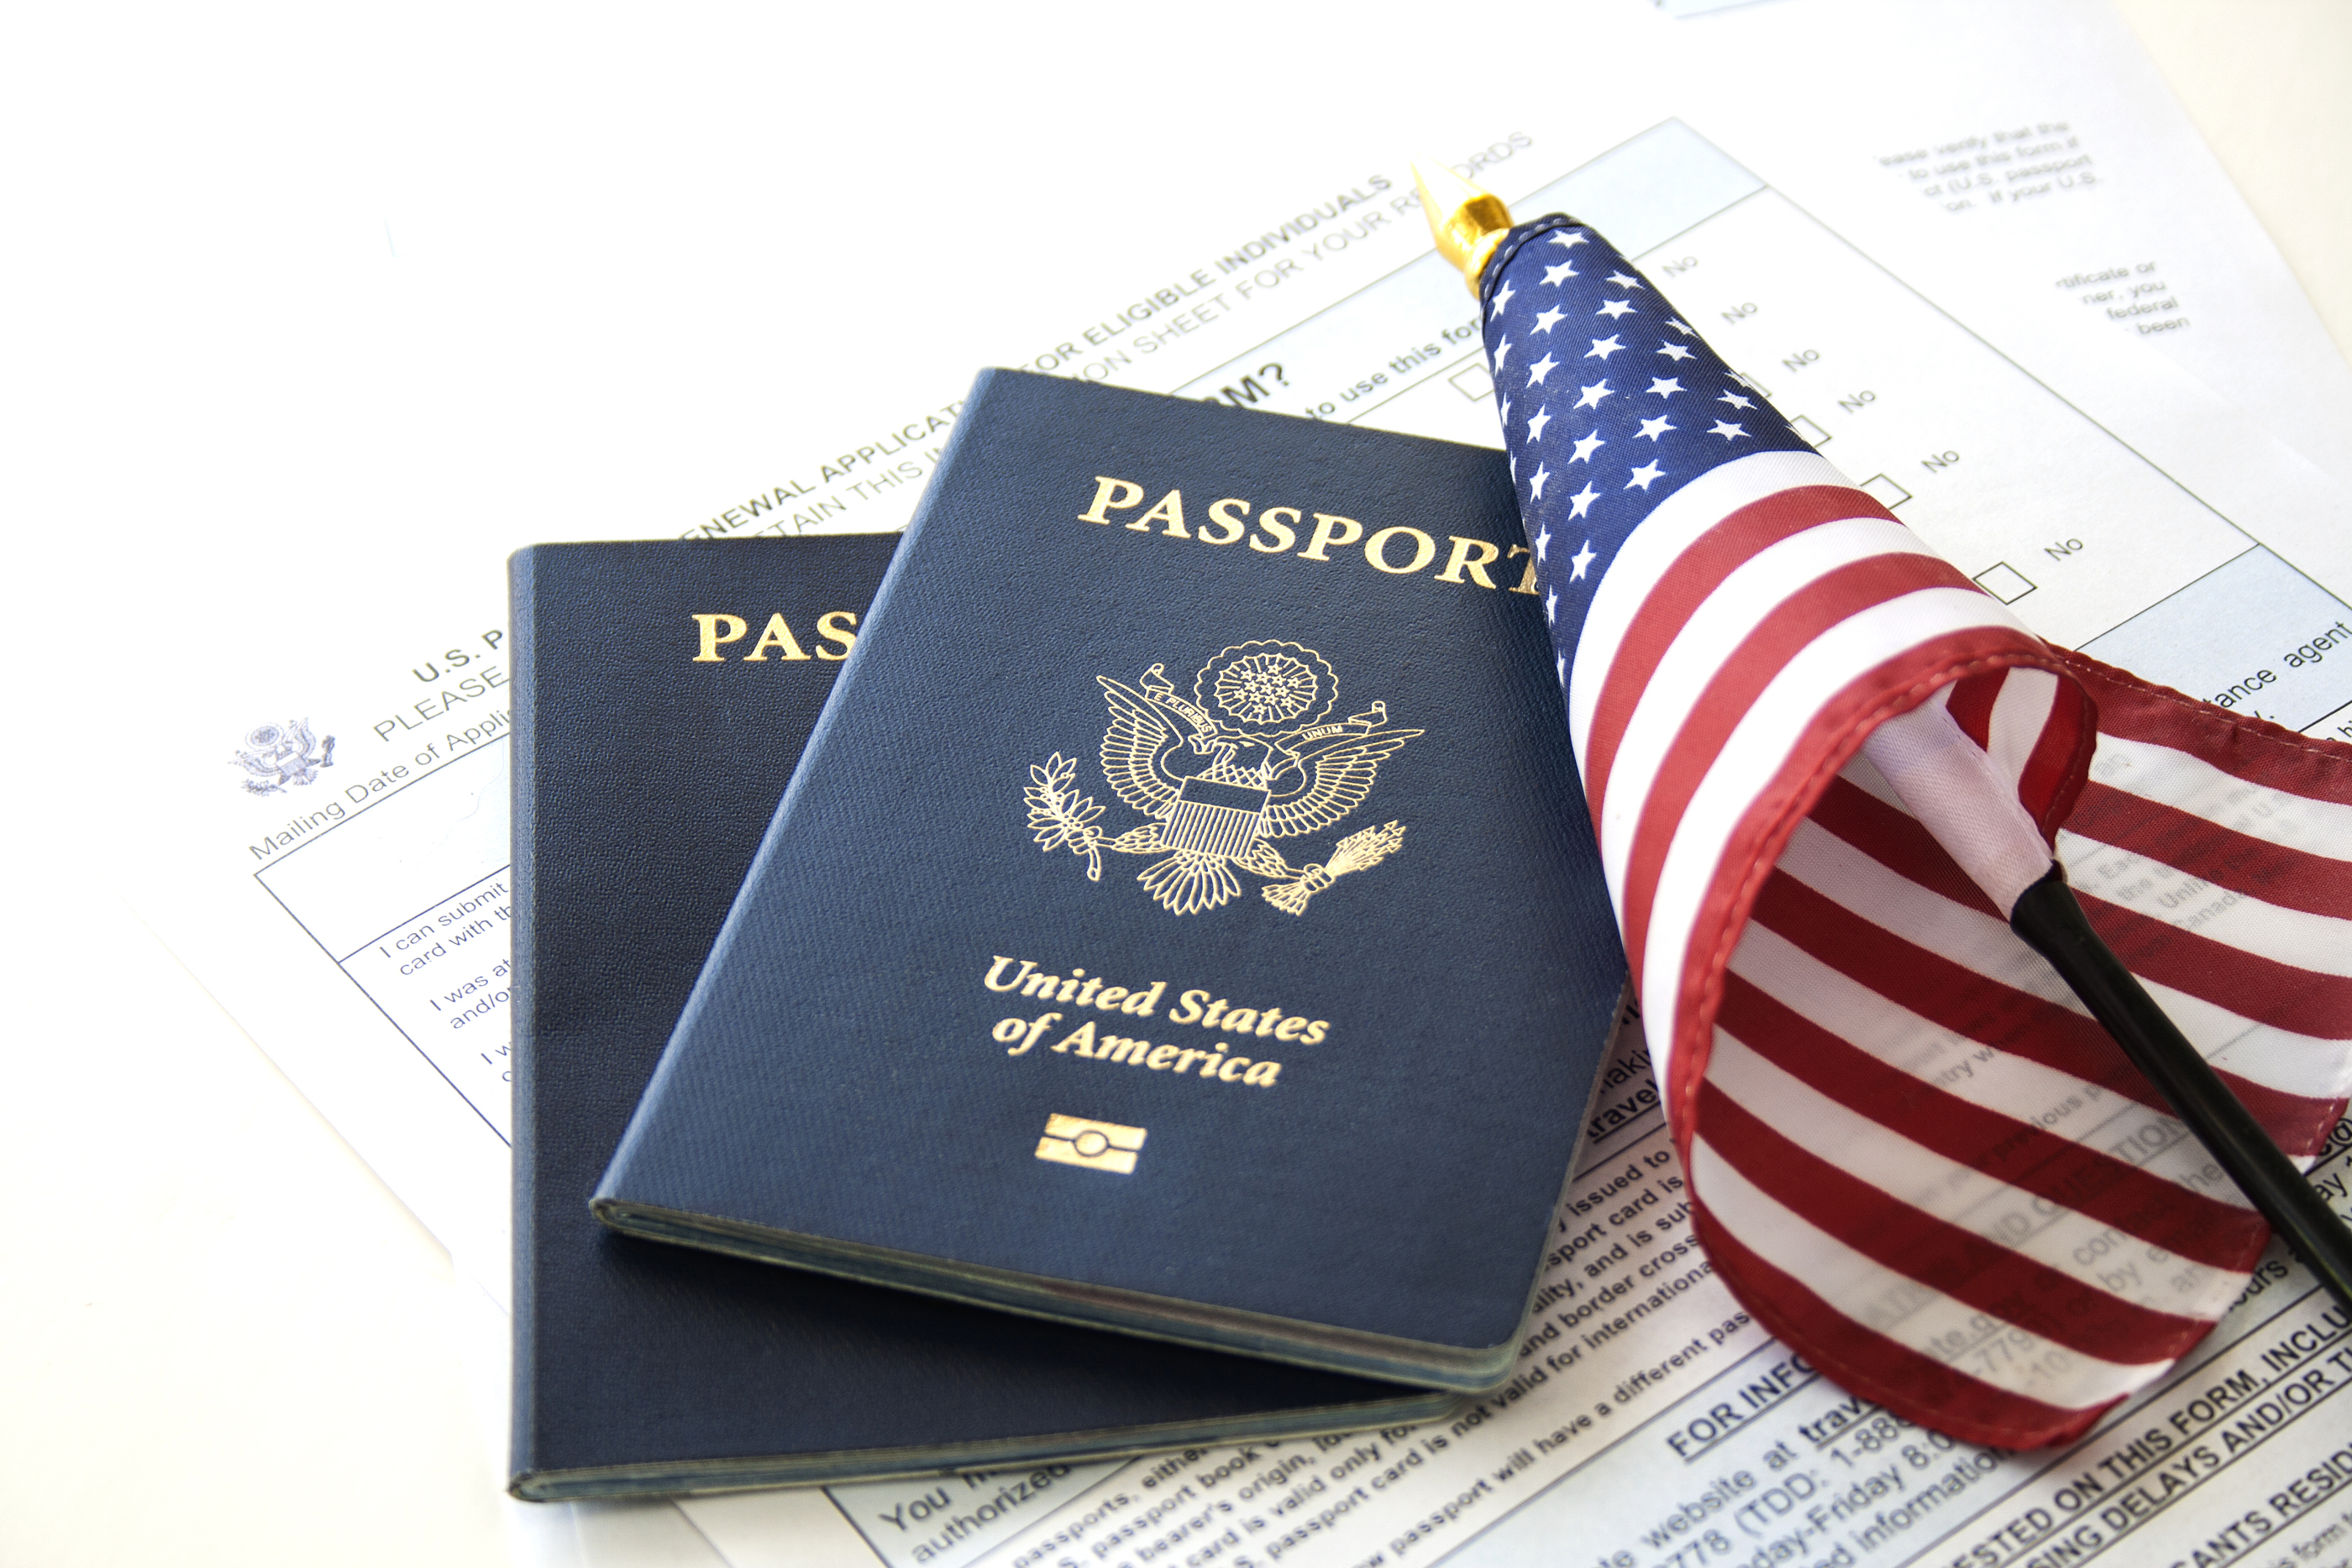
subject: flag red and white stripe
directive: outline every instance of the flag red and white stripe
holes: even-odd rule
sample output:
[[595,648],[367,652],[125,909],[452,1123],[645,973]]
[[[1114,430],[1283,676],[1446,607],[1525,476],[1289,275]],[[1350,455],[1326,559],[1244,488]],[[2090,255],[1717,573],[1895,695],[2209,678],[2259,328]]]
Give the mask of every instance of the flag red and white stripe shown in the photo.
[[[1863,758],[1853,760],[1802,814],[1744,915],[1728,959],[1713,977],[1684,969],[1669,1065],[1704,1239],[1759,1319],[1820,1358],[1849,1386],[1948,1431],[2011,1447],[2068,1439],[2191,1347],[2240,1294],[2268,1232],[2200,1144]],[[2352,1088],[2352,755],[2060,654],[2056,670],[2098,703],[2097,750],[2056,850],[2094,925],[2289,1154],[2306,1166],[2323,1148]],[[2008,687],[2056,684],[2030,665],[1963,682],[1952,701],[1993,715]]]
[[[1570,723],[1670,1124],[1692,1182],[1696,1228],[1717,1269],[1757,1318],[1847,1386],[1921,1422],[1973,1440],[2021,1448],[2071,1438],[2193,1346],[2239,1296],[2268,1228],[1946,846],[1969,836],[1937,810],[1938,841],[1864,752],[1874,730],[1907,713],[1947,726],[1969,765],[2062,861],[2094,925],[2292,1156],[2316,1155],[2352,1092],[2352,752],[2162,690],[2045,643],[1790,433],[1587,230],[1553,219],[1517,233],[1487,279],[1487,343],[1559,652]],[[1517,386],[1512,332],[1599,314],[1591,359],[1660,344],[1673,390],[1609,423],[1610,383],[1584,384],[1573,415],[1548,397],[1551,349]],[[1673,423],[1675,394],[1720,390],[1719,449]],[[1601,449],[1633,443],[1650,466],[1609,485]]]

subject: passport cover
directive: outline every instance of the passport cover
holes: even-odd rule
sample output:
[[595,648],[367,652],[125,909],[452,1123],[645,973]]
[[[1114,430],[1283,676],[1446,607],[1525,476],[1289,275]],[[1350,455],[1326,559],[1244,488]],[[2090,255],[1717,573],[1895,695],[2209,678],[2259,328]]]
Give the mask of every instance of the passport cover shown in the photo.
[[[596,1224],[586,1206],[750,862],[845,651],[898,541],[887,536],[536,546],[513,558],[515,854],[515,1320],[511,1487],[518,1497],[544,1499],[835,1480],[1383,1426],[1443,1415],[1452,1400],[1375,1383],[1117,1337],[623,1237]],[[703,661],[701,615],[719,657]]]
[[835,690],[593,1204],[606,1223],[638,1233],[1064,1319],[1396,1380],[1474,1391],[1506,1376],[1623,981],[1624,965],[1574,768],[1505,459],[1486,450],[1001,371],[982,372]]

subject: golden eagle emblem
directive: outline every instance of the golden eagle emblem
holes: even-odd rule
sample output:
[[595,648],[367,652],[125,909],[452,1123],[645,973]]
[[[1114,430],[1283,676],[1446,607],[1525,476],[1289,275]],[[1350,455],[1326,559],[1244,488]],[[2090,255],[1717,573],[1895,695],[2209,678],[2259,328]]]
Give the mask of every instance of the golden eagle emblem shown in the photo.
[[1044,852],[1066,848],[1087,860],[1089,880],[1099,880],[1103,851],[1159,857],[1136,878],[1171,913],[1184,915],[1218,908],[1241,891],[1235,867],[1271,880],[1260,892],[1275,906],[1295,915],[1338,877],[1376,865],[1400,846],[1406,829],[1396,821],[1339,840],[1327,862],[1294,869],[1268,841],[1317,831],[1353,812],[1373,788],[1380,763],[1423,730],[1388,727],[1385,702],[1339,722],[1324,722],[1339,697],[1337,677],[1318,652],[1289,642],[1256,641],[1224,648],[1197,672],[1190,699],[1180,695],[1156,663],[1132,686],[1099,676],[1111,717],[1099,751],[1105,777],[1120,800],[1152,821],[1113,838],[1096,824],[1103,808],[1076,792],[1076,761],[1057,753],[1030,769],[1028,824]]

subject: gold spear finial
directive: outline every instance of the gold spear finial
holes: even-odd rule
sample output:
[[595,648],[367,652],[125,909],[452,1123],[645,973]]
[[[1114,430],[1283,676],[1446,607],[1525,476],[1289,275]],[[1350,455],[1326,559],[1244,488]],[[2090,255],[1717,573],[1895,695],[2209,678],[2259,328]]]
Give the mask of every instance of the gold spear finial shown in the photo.
[[1418,193],[1439,252],[1462,271],[1474,298],[1478,295],[1483,269],[1514,223],[1504,201],[1460,176],[1443,162],[1433,161],[1425,166],[1417,161],[1412,165]]

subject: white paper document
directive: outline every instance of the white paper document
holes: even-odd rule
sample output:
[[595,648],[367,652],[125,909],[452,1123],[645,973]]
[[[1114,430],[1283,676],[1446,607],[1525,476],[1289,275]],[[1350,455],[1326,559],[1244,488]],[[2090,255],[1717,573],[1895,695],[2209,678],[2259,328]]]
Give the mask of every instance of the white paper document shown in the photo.
[[[1687,1193],[1635,1033],[1622,1036],[1577,1180],[1556,1221],[1535,1320],[1510,1382],[1454,1419],[1408,1428],[1143,1458],[1130,1462],[831,1489],[833,1500],[873,1557],[891,1568],[1405,1568],[1441,1562],[1613,1568],[1887,1568],[1913,1563],[1968,1568],[2053,1568],[2078,1563],[2336,1564],[2352,1558],[2352,1333],[2344,1312],[2274,1243],[2238,1307],[2175,1373],[2118,1411],[2074,1449],[2004,1455],[1912,1426],[1836,1387],[1749,1321],[1713,1274],[1690,1229]],[[748,1493],[678,1505],[730,1563],[762,1563],[788,1519],[809,1535],[806,1500]],[[2351,1124],[2315,1174],[2344,1211]],[[2159,1266],[2151,1251],[2099,1260],[2116,1270]]]
[[[1524,211],[1574,210],[1616,237],[1749,380],[1853,478],[2044,634],[2182,689],[2293,726],[2352,735],[2352,518],[2329,482],[2191,381],[2158,362],[2109,371],[2117,346],[2062,320],[2037,345],[2045,373],[2097,386],[2105,406],[2079,407],[1682,122],[1669,120],[1520,199]],[[274,770],[227,768],[185,813],[175,875],[142,891],[159,925],[403,1197],[494,1289],[503,1278],[507,968],[507,676],[494,605],[331,708],[322,703],[227,746]],[[1294,243],[1248,245],[1151,286],[1114,319],[1082,323],[1032,364],[1245,406],[1496,444],[1495,407],[1461,280],[1427,246],[1402,177],[1338,193],[1300,240],[1347,259],[1348,272],[1311,273]],[[950,396],[844,453],[812,455],[782,483],[681,532],[700,537],[866,528],[902,522],[953,421]],[[2185,423],[2199,437],[2138,450],[2109,428]],[[298,716],[316,732],[307,749],[291,746]]]
[[[1845,36],[1854,48],[1918,45],[1952,9],[1913,5],[1890,23],[1839,3],[1593,12],[1629,50],[1685,47],[1701,110],[1639,73],[1542,120],[1481,127],[1464,159],[1524,217],[1564,208],[1605,231],[1824,455],[2043,634],[2166,684],[2309,732],[2352,739],[2352,510],[2326,468],[2352,469],[2327,421],[2352,406],[2352,371],[2299,341],[2309,310],[2239,206],[2152,249],[2168,200],[2144,176],[2195,142],[2175,108],[2029,66],[1989,96],[1873,89],[1871,120],[1824,141],[1820,106],[1727,85],[1735,56]],[[944,1568],[1200,1568],[1543,1562],[1622,1568],[1929,1563],[2027,1568],[2082,1562],[2342,1563],[2352,1550],[2352,1334],[2301,1271],[2271,1254],[2241,1307],[2184,1367],[2067,1455],[2000,1456],[1920,1431],[1844,1395],[1748,1322],[1700,1255],[1636,1030],[1611,1067],[1514,1380],[1456,1420],[1407,1430],[999,1475],[564,1511],[589,1561],[700,1560]],[[488,1290],[505,1291],[508,1246],[509,722],[499,555],[577,528],[518,515],[504,538],[453,544],[446,589],[390,632],[314,666],[252,673],[215,710],[181,716],[189,757],[133,902],[295,1082]],[[1007,305],[993,326],[995,361],[1272,412],[1499,444],[1469,293],[1430,247],[1404,165],[1391,156],[1309,187],[1267,183],[1263,218],[1202,243],[1158,242]],[[890,528],[903,524],[954,423],[964,370],[905,366],[887,401],[794,394],[826,412],[819,445],[784,445],[747,482],[635,530],[695,538]],[[2294,363],[2305,412],[2257,423],[2254,361]],[[2347,1165],[2342,1132],[2317,1173],[2341,1210]]]

